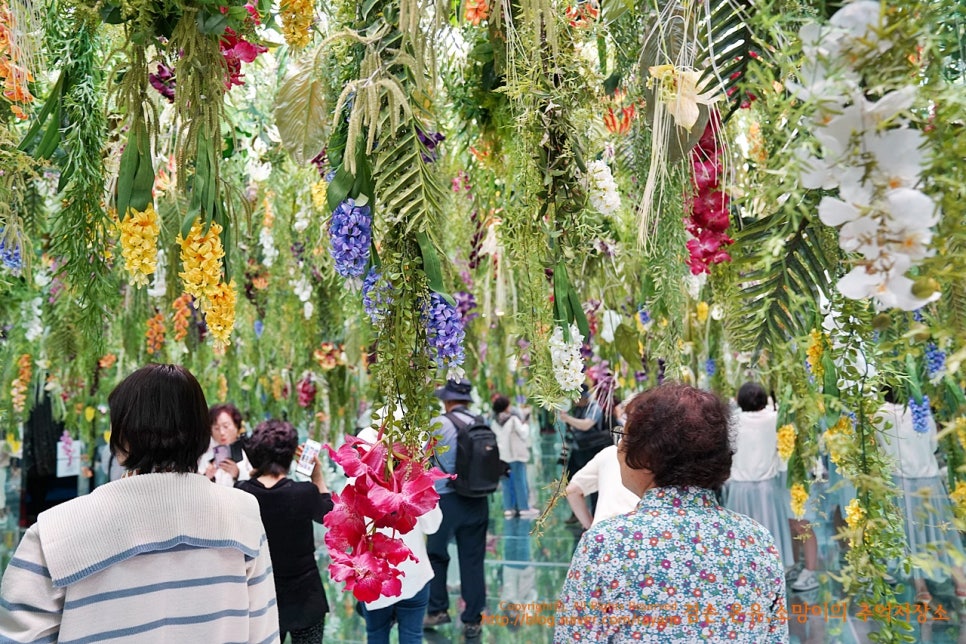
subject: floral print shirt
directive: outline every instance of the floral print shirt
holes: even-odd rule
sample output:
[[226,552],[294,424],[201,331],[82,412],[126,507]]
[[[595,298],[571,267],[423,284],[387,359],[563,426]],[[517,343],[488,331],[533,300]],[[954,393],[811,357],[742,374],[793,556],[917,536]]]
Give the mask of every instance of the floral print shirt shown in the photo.
[[554,642],[666,642],[729,641],[757,644],[788,642],[784,570],[781,557],[768,530],[751,519],[721,507],[710,490],[694,487],[649,489],[632,512],[600,522],[585,533],[578,544],[556,609]]

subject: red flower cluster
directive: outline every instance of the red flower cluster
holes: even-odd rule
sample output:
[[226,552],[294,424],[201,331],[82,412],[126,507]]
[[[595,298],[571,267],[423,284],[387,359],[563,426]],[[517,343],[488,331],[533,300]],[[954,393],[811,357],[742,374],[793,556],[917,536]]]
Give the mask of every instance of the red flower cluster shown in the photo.
[[[408,559],[416,560],[411,550],[395,534],[406,534],[415,527],[418,517],[432,510],[440,498],[434,487],[434,481],[450,476],[435,467],[429,468],[424,456],[413,454],[404,445],[397,443],[390,448],[382,439],[372,444],[347,434],[345,443],[336,451],[327,445],[326,449],[334,460],[343,467],[347,476],[356,479],[340,494],[333,494],[334,508],[324,517],[324,524],[328,529],[325,539],[332,562],[328,569],[334,581],[346,583],[346,588],[361,602],[371,602],[382,596],[395,597],[401,594],[401,572],[395,567]],[[380,528],[392,531],[393,536],[380,532]]]
[[691,153],[692,169],[695,192],[689,203],[691,215],[685,220],[688,232],[694,237],[686,243],[690,254],[688,264],[693,275],[710,272],[710,265],[732,260],[724,247],[735,242],[725,233],[730,224],[729,208],[730,196],[721,189],[722,166],[719,147],[716,141],[721,126],[717,112],[713,111],[705,130],[695,149]]
[[241,68],[241,62],[252,63],[258,55],[268,51],[267,47],[251,43],[245,40],[229,27],[225,31],[219,41],[220,50],[226,62],[228,74],[226,81],[226,89],[230,90],[232,86],[244,84]]
[[317,388],[309,375],[305,375],[299,382],[296,387],[298,396],[298,405],[304,408],[311,406],[315,400],[317,392]]
[[596,21],[600,14],[600,5],[598,0],[578,0],[576,6],[567,6],[565,13],[571,27],[580,28],[589,28]]

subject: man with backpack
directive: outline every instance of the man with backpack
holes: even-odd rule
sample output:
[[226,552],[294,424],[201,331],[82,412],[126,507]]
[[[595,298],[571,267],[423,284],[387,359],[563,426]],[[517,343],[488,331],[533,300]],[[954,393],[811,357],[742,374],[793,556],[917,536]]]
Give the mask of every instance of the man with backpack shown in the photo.
[[430,596],[423,627],[429,628],[451,622],[448,610],[447,572],[450,561],[448,546],[450,539],[455,536],[461,580],[461,594],[466,608],[460,615],[466,639],[478,639],[481,635],[482,612],[485,606],[484,563],[489,510],[488,495],[495,491],[507,466],[500,461],[495,435],[482,417],[472,414],[466,407],[472,400],[472,384],[466,379],[459,381],[450,380],[433,393],[444,403],[445,413],[433,419],[438,450],[445,446],[446,450],[435,454],[435,462],[444,472],[457,475],[454,480],[444,479],[436,482],[436,489],[440,496],[439,506],[444,517],[438,532],[427,537],[427,552],[435,575],[430,584]]

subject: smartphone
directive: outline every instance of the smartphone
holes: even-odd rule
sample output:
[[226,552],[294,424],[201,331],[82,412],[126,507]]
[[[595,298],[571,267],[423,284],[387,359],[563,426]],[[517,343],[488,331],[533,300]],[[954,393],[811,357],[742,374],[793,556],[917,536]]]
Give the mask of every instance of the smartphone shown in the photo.
[[316,464],[316,458],[320,451],[322,446],[319,442],[308,439],[305,444],[300,458],[296,466],[296,471],[307,476],[311,476]]
[[230,446],[226,445],[216,445],[214,448],[214,462],[216,466],[220,465],[224,461],[229,459],[231,455],[230,450]]

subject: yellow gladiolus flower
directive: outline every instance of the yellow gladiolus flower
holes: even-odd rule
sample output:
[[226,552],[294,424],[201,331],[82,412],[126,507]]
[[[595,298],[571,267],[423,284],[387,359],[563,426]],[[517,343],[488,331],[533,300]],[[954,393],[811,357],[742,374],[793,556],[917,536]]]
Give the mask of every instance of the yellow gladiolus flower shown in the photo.
[[149,204],[143,212],[129,209],[124,219],[120,224],[122,255],[125,262],[125,268],[131,276],[131,282],[138,287],[146,286],[148,282],[147,277],[155,272],[157,261],[157,242],[160,230],[157,216],[153,204]]
[[235,318],[236,293],[234,279],[230,284],[220,283],[216,286],[210,298],[210,303],[206,312],[206,322],[209,330],[218,344],[225,345],[230,344],[230,336],[234,326]]
[[866,515],[865,510],[861,507],[857,498],[853,498],[846,508],[846,515],[845,519],[847,524],[850,529],[855,530]]
[[950,498],[954,505],[957,516],[962,517],[966,517],[966,481],[958,481],[954,490],[950,495]]
[[702,301],[697,304],[696,311],[696,316],[699,323],[703,323],[707,320],[709,312],[709,306],[706,302]]
[[314,4],[311,0],[281,0],[279,13],[282,23],[283,35],[287,44],[294,49],[301,49],[308,45],[311,40],[311,27],[315,19]]
[[789,423],[780,427],[777,431],[777,447],[779,456],[782,460],[787,461],[794,451],[795,445],[795,440],[797,433],[795,427]]
[[327,199],[327,191],[328,183],[323,179],[313,184],[311,188],[311,196],[313,205],[316,210],[320,212],[325,212],[328,210]]
[[791,509],[794,515],[797,519],[801,519],[804,515],[805,511],[805,505],[809,497],[808,493],[805,489],[803,484],[797,483],[790,488],[791,500]]
[[203,226],[201,220],[195,220],[186,240],[178,235],[177,241],[181,248],[181,258],[184,271],[178,274],[183,280],[185,292],[195,297],[203,307],[208,299],[217,291],[222,272],[222,260],[224,253],[220,236],[222,228],[218,223],[212,223],[207,232],[203,232]]

